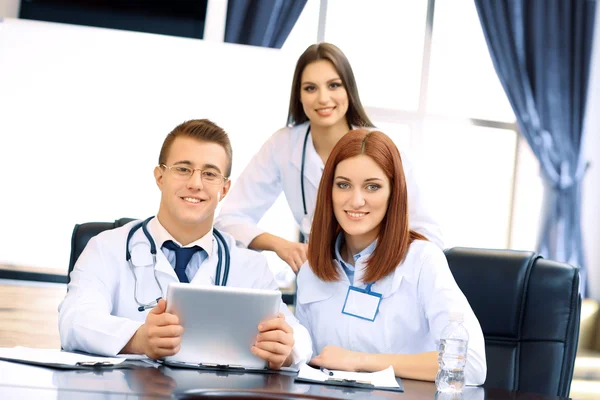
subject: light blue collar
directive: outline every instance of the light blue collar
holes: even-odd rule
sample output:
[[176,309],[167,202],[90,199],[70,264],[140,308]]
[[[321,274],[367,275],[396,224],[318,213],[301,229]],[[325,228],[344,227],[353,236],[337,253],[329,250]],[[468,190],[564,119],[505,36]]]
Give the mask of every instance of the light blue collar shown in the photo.
[[[344,242],[344,234],[342,230],[338,235],[336,239],[335,246],[335,259],[343,266],[353,271],[355,270],[355,266],[352,265],[345,262],[342,257],[340,251],[341,247]],[[373,253],[375,249],[377,244],[377,240],[375,240],[363,250],[357,254],[353,256],[355,265],[359,259],[369,256]]]

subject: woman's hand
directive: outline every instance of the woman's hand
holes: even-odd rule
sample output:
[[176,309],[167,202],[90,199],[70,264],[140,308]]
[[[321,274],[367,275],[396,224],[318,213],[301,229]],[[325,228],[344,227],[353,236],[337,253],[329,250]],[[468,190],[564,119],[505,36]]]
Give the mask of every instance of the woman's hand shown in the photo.
[[303,243],[291,242],[280,237],[267,233],[263,233],[254,238],[249,245],[249,248],[257,250],[267,250],[276,252],[277,255],[290,266],[295,273],[297,273],[302,265],[306,262],[307,258],[308,245]]
[[318,355],[310,360],[309,364],[319,367],[323,367],[328,369],[350,371],[361,371],[360,367],[362,362],[363,353],[352,351],[336,346],[326,346],[319,355]]
[[278,256],[290,266],[297,275],[301,266],[305,263],[307,259],[308,245],[303,243],[291,242],[281,238],[281,243],[278,243],[275,250]]

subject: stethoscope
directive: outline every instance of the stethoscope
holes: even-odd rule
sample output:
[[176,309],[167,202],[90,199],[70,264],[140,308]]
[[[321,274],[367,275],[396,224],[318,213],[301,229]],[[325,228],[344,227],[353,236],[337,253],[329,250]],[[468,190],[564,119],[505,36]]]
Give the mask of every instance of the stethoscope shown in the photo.
[[[156,275],[156,256],[157,252],[155,243],[147,228],[148,222],[155,216],[152,216],[141,222],[135,225],[128,233],[126,244],[126,259],[134,277],[134,299],[139,306],[138,311],[142,312],[147,309],[155,307],[160,299],[164,297],[164,291],[162,286]],[[137,293],[137,277],[135,272],[135,268],[142,267],[153,266],[154,278],[161,292],[161,297],[149,303],[142,303],[138,300]],[[215,286],[226,286],[228,278],[230,263],[230,251],[224,238],[220,232],[213,228],[213,235],[217,241],[218,251],[218,260],[216,270]],[[152,265],[138,266],[133,264],[129,246],[133,235],[141,228],[150,245],[150,252],[153,260]],[[225,254],[225,265],[224,270],[223,279],[221,282],[221,269],[223,256],[222,251],[223,246]]]
[[303,147],[301,162],[300,180],[301,186],[301,192],[303,207],[304,215],[301,221],[301,229],[306,242],[310,233],[311,227],[311,223],[307,210],[305,193],[304,180],[304,174],[306,154],[307,144],[310,132],[310,123],[307,129],[304,140]]

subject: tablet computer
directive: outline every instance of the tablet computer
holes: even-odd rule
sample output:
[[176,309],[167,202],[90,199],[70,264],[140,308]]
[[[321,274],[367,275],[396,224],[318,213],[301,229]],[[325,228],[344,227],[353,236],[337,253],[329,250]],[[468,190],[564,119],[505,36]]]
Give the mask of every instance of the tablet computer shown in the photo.
[[182,337],[180,350],[176,355],[166,358],[165,362],[176,362],[196,364],[209,364],[226,365],[247,368],[266,368],[268,363],[251,352],[251,347],[255,342],[259,323],[277,317],[281,302],[281,292],[273,290],[211,286],[199,286],[186,283],[170,283],[167,292],[167,312],[177,315],[184,330]]

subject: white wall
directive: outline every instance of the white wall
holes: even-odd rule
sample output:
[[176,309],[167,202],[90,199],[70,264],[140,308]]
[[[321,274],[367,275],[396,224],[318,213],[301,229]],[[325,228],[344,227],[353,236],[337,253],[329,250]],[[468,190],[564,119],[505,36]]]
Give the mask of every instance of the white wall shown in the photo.
[[[209,118],[227,130],[231,136],[234,152],[233,180],[266,139],[285,123],[290,85],[296,57],[277,50],[131,32],[12,19],[5,19],[0,25],[0,158],[2,164],[0,195],[0,263],[55,268],[66,272],[70,248],[70,236],[74,224],[89,221],[110,221],[123,216],[142,218],[154,214],[158,210],[159,194],[153,179],[153,171],[163,139],[177,124],[191,118]],[[275,218],[265,220],[264,225],[292,239],[295,233],[290,213],[280,199]]]

